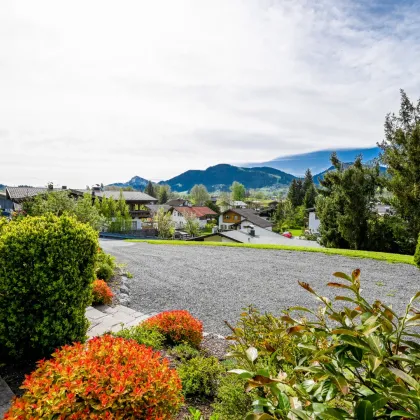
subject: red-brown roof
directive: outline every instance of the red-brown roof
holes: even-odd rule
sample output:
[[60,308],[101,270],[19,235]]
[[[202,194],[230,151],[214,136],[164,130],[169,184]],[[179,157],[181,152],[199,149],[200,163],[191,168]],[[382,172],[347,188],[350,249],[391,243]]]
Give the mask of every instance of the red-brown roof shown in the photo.
[[184,206],[182,207],[174,207],[174,210],[175,209],[182,214],[188,213],[192,213],[197,217],[199,218],[207,216],[217,215],[217,213],[205,206],[198,206],[190,207]]

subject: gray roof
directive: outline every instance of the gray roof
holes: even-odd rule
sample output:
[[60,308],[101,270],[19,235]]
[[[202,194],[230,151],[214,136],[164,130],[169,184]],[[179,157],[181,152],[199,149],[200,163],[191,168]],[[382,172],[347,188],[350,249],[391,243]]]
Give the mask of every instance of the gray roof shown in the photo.
[[[151,196],[142,192],[136,191],[122,191],[123,196],[126,202],[135,201],[141,201],[151,203],[151,202],[155,203],[159,200]],[[120,196],[120,191],[103,191],[99,192],[95,192],[95,195],[101,197],[107,197],[107,198],[111,197],[118,200]]]
[[163,208],[164,212],[168,212],[172,207],[168,205],[164,204],[160,205],[151,204],[153,205],[146,205],[146,206],[152,213],[156,213],[161,208]]
[[170,200],[165,204],[167,204],[171,206],[180,206],[184,204],[189,202],[190,201],[186,199],[182,199],[178,198],[179,199],[174,199]]
[[26,199],[34,197],[37,195],[42,194],[48,192],[54,192],[67,191],[73,194],[81,195],[81,192],[77,190],[56,188],[51,190],[46,187],[6,187],[6,197],[11,200],[17,203],[24,201]]
[[272,223],[262,218],[251,209],[235,209],[237,208],[233,209],[227,210],[235,213],[241,216],[247,220],[251,223],[262,228],[266,228],[271,227],[274,225]]

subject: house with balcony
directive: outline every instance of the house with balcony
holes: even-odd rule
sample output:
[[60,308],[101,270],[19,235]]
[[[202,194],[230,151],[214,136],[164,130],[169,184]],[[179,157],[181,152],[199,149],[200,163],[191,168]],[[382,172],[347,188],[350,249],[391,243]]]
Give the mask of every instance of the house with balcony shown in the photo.
[[220,231],[238,230],[247,229],[252,226],[256,234],[264,235],[267,231],[271,232],[272,230],[273,224],[269,221],[259,216],[255,210],[251,209],[244,209],[237,208],[227,210],[219,216],[219,227]]

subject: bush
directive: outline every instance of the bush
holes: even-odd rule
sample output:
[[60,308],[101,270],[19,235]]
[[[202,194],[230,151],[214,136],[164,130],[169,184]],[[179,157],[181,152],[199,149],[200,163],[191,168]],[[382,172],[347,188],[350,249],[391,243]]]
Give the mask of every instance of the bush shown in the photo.
[[196,397],[213,397],[216,393],[221,376],[225,371],[225,370],[216,357],[208,357],[208,358],[199,356],[186,361],[179,366],[177,370],[182,382],[182,387],[184,395],[187,397],[195,396]]
[[416,251],[414,256],[414,260],[417,266],[420,268],[420,234],[419,237],[417,246]]
[[170,353],[178,358],[182,361],[186,361],[191,359],[200,355],[200,351],[195,348],[187,344],[182,344],[175,346],[170,352]]
[[99,247],[99,251],[97,255],[96,266],[95,270],[97,278],[102,279],[108,281],[114,276],[116,266],[114,257],[110,255],[105,253]]
[[[264,368],[258,365],[259,354],[257,348],[238,345],[234,357],[249,365],[247,369],[236,369],[231,371],[248,380],[248,389],[258,389],[259,396],[252,405],[257,419],[265,413],[267,419],[297,418],[302,419],[351,419],[398,418],[403,419],[420,418],[419,392],[420,388],[420,372],[419,368],[420,352],[418,328],[420,315],[414,304],[420,297],[420,291],[411,299],[403,315],[399,316],[390,308],[378,300],[371,304],[360,293],[360,270],[354,270],[351,276],[341,273],[333,273],[341,282],[330,282],[328,286],[344,290],[352,296],[336,296],[334,301],[340,301],[338,308],[327,298],[314,291],[309,284],[302,282],[298,283],[323,304],[318,311],[302,307],[290,308],[282,318],[288,334],[298,340],[302,356],[295,362],[294,371],[304,376],[291,377],[281,370],[272,375],[268,365]],[[238,330],[235,337],[238,343],[242,343],[242,333]],[[302,318],[294,311],[305,312],[308,318]],[[342,302],[351,302],[344,309]]]
[[0,335],[0,358],[26,358],[31,360],[49,355],[58,346],[76,341],[84,341],[88,326],[85,316],[85,310],[92,300],[92,283],[94,279],[94,263],[98,245],[97,234],[90,226],[77,222],[74,218],[66,216],[58,217],[50,215],[38,217],[28,217],[18,221],[12,221],[2,228],[0,232]]
[[162,349],[165,338],[157,329],[153,327],[149,327],[143,323],[139,325],[129,328],[125,328],[118,332],[113,334],[113,335],[127,339],[135,340],[138,344],[142,344],[151,347],[155,349]]
[[174,311],[169,311],[163,312],[146,320],[145,324],[156,327],[166,338],[167,341],[171,344],[179,344],[186,343],[197,347],[201,343],[203,336],[203,330],[201,321],[197,320],[186,310],[178,310]]
[[105,281],[101,280],[95,280],[93,283],[93,288],[92,292],[93,298],[92,304],[110,304],[112,303],[112,299],[114,295],[109,287]]
[[112,418],[171,419],[182,404],[181,383],[175,370],[170,369],[168,362],[150,348],[142,346],[131,340],[106,335],[101,337],[96,337],[85,344],[77,343],[71,346],[65,346],[54,353],[51,360],[39,362],[38,368],[24,380],[22,389],[27,390],[22,397],[16,399],[4,419],[49,418],[98,419]]
[[246,383],[247,381],[234,374],[229,374],[222,377],[216,394],[215,402],[212,406],[214,410],[214,415],[219,416],[220,419],[227,420],[243,420],[252,408],[252,402],[256,395],[254,391],[249,393],[245,392]]

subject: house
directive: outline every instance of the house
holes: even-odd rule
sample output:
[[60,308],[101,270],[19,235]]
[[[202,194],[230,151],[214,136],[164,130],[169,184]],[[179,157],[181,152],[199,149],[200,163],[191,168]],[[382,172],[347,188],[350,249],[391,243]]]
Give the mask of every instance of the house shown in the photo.
[[92,196],[97,197],[100,199],[104,197],[119,200],[121,192],[127,205],[128,205],[130,214],[132,218],[132,230],[142,230],[142,221],[146,221],[152,217],[151,211],[146,205],[156,204],[158,200],[150,195],[137,191],[103,191],[95,188],[91,190]]
[[48,192],[57,192],[65,190],[69,192],[69,194],[75,197],[83,197],[83,192],[79,190],[72,189],[68,189],[64,186],[61,188],[54,188],[51,184],[47,187],[6,187],[6,198],[17,204],[21,204],[26,200],[31,199],[36,196],[40,194],[44,194]]
[[233,208],[240,208],[245,209],[247,208],[247,204],[245,202],[241,201],[233,201]]
[[12,213],[13,212],[19,209],[20,206],[9,199],[7,198],[5,193],[0,192],[0,216],[3,216],[10,217]]
[[301,247],[307,247],[316,248],[321,247],[317,242],[297,239],[290,239],[271,231],[265,230],[261,235],[256,233],[254,228],[251,227],[239,230],[232,230],[209,234],[189,239],[187,239],[188,241],[209,242],[240,243],[249,244],[272,245],[283,245]]
[[254,210],[250,209],[229,209],[220,215],[219,220],[219,228],[221,231],[234,230],[239,230],[244,229],[252,225],[254,228],[256,234],[264,234],[268,231],[272,231],[273,224],[269,221],[259,216]]
[[177,199],[173,199],[166,202],[166,205],[168,205],[172,207],[192,207],[192,203],[190,201],[183,199],[179,198]]
[[197,217],[199,222],[200,228],[204,228],[208,221],[217,217],[217,213],[207,207],[203,206],[194,206],[190,207],[186,206],[181,206],[177,207],[174,207],[170,210],[172,214],[172,219],[175,225],[175,229],[183,229],[186,223],[185,214],[192,214]]
[[308,222],[307,229],[312,233],[319,233],[320,221],[316,214],[316,212],[315,208],[309,208],[306,210],[308,213]]
[[154,217],[159,210],[162,208],[165,213],[170,211],[172,208],[172,206],[165,204],[147,204],[145,207],[149,210],[151,218],[152,217]]

